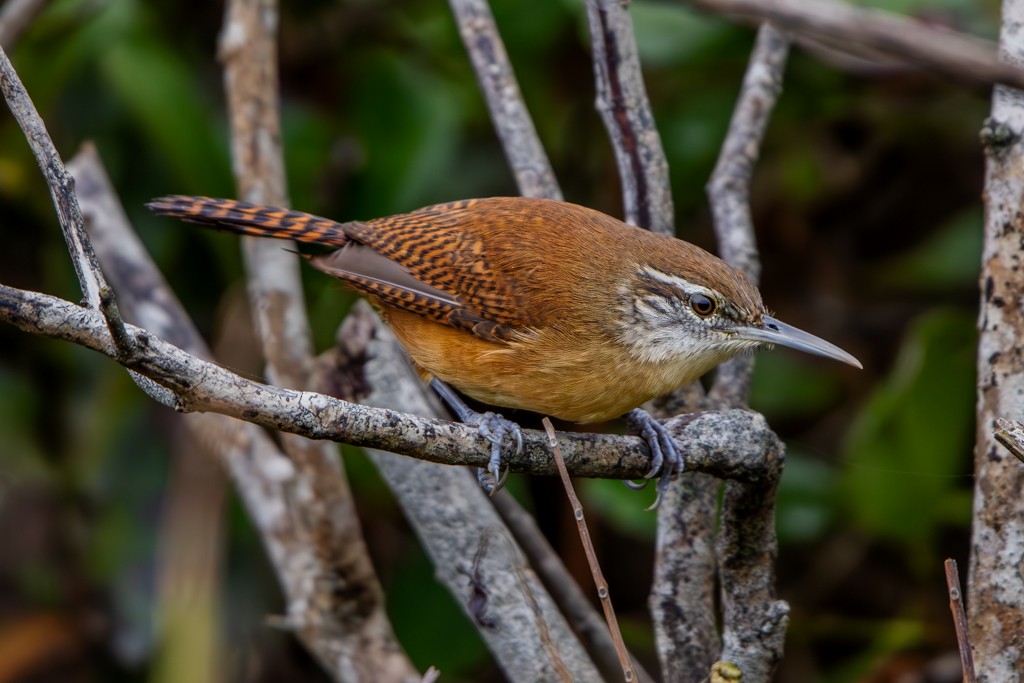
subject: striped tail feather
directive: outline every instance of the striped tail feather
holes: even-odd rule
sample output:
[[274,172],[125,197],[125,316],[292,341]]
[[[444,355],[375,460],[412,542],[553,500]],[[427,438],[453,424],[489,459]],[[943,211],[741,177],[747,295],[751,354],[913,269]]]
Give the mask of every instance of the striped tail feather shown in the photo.
[[160,215],[177,217],[181,220],[240,234],[292,240],[299,242],[338,247],[344,246],[349,240],[341,223],[310,214],[277,207],[252,204],[235,200],[181,195],[172,195],[158,198],[146,204],[147,208]]

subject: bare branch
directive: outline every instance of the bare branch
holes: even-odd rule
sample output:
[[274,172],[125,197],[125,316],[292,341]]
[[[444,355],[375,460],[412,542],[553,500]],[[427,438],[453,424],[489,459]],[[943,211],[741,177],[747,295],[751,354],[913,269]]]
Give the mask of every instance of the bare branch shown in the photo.
[[976,683],[977,679],[974,668],[972,648],[969,637],[967,618],[964,609],[963,598],[957,564],[955,560],[948,558],[944,562],[944,569],[949,597],[949,603],[955,629],[963,676],[963,683]]
[[912,65],[952,81],[989,85],[998,83],[1024,89],[1024,70],[1016,65],[1000,61],[992,44],[979,38],[878,9],[869,9],[831,0],[688,0],[688,4],[703,10],[758,24],[770,22],[786,33],[809,37],[816,42],[870,60],[876,60],[878,56]]
[[[391,488],[434,564],[437,578],[446,586],[474,623],[509,680],[601,680],[597,672],[545,589],[525,564],[514,540],[506,534],[500,519],[474,478],[463,469],[441,467],[372,449],[368,453]],[[397,340],[365,303],[358,303],[339,333],[339,347],[345,352],[346,374],[354,375],[365,403],[424,414],[440,413],[436,398],[414,374],[407,372],[407,360]]]
[[723,620],[721,661],[737,665],[745,681],[768,681],[782,656],[789,605],[775,596],[775,562],[777,555],[777,542],[775,526],[775,499],[777,484],[783,465],[783,448],[779,442],[764,451],[765,479],[758,483],[726,482],[722,510],[722,517],[716,550],[719,558]]
[[[725,140],[707,188],[721,257],[747,274],[754,283],[759,282],[760,268],[749,199],[753,169],[758,159],[761,143],[781,87],[789,46],[785,37],[766,23],[760,28]],[[719,368],[711,394],[713,399],[726,405],[737,406],[745,404],[753,362],[753,356],[742,356],[731,360]]]
[[0,46],[9,53],[24,31],[31,23],[38,14],[47,4],[48,0],[7,0],[0,9]]
[[687,471],[668,491],[659,509],[654,577],[649,603],[653,619],[657,649],[664,681],[703,680],[720,651],[714,596],[715,576],[714,534],[720,482],[710,475]]
[[615,152],[623,187],[625,222],[663,234],[674,235],[674,211],[669,182],[669,170],[643,82],[632,24],[625,4],[619,0],[586,0],[590,28],[597,93],[596,105],[609,133]]
[[[1024,632],[1024,578],[1020,571],[1020,543],[1024,513],[1024,469],[1020,461],[1004,452],[993,436],[999,418],[1024,416],[1024,370],[1021,363],[1020,339],[1024,338],[1024,313],[1016,303],[1024,299],[1024,281],[1020,276],[1020,240],[1024,178],[1020,171],[1024,160],[1024,95],[1021,91],[999,86],[994,92],[989,131],[1001,130],[1002,134],[988,136],[985,188],[985,225],[982,258],[977,374],[978,380],[977,430],[974,457],[975,480],[971,554],[968,575],[970,637],[977,667],[990,680],[1013,680],[1024,667],[1024,655],[1017,636]],[[1001,54],[1009,66],[1024,64],[1024,0],[1006,0],[1002,6]]]
[[510,62],[490,9],[486,0],[449,0],[451,7],[489,109],[491,117],[516,180],[519,191],[523,196],[562,200],[562,194],[524,102]]
[[[337,458],[300,457],[293,459],[285,456],[261,428],[218,415],[183,415],[185,428],[221,457],[260,532],[285,593],[288,606],[288,623],[338,680],[411,681],[420,678],[397,645],[384,612],[383,593],[369,563]],[[147,327],[150,333],[173,340],[193,353],[209,358],[209,351],[138,240],[116,198],[94,148],[87,146],[71,164],[78,182],[78,189],[97,249],[121,296],[126,313]]]
[[[128,325],[143,350],[134,370],[179,393],[182,412],[216,412],[276,430],[384,450],[444,464],[482,467],[488,462],[490,445],[475,429],[457,423],[416,417],[390,410],[353,404],[316,393],[284,389],[248,380],[216,365],[197,358],[139,328]],[[764,478],[763,454],[767,445],[777,443],[777,437],[769,430],[763,416],[744,410],[708,412],[665,423],[687,455],[687,466],[693,471],[706,471],[719,477],[758,482]],[[55,297],[0,285],[0,319],[32,334],[67,340],[116,359],[116,353],[101,315]],[[561,433],[559,443],[572,476],[638,480],[649,470],[650,455],[641,438],[581,433]],[[555,474],[543,433],[524,429],[524,450],[503,461],[513,471],[544,475]]]
[[87,303],[94,308],[100,308],[100,290],[107,286],[87,235],[84,223],[74,190],[74,179],[67,171],[32,101],[4,51],[0,48],[0,86],[8,105],[24,134],[48,185],[57,213],[61,229],[69,250],[78,279]]

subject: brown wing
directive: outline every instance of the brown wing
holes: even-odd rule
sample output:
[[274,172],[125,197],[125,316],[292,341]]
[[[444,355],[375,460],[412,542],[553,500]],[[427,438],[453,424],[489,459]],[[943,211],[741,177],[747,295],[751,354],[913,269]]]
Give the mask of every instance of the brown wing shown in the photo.
[[187,196],[174,196],[157,199],[146,205],[157,213],[232,232],[340,247],[330,253],[306,257],[312,266],[346,282],[356,290],[386,306],[395,307],[468,332],[491,342],[505,342],[526,331],[527,321],[518,309],[515,282],[498,277],[485,257],[483,240],[472,232],[473,220],[480,217],[471,210],[475,200],[425,208],[413,213],[365,222],[338,223],[311,214],[229,200]]

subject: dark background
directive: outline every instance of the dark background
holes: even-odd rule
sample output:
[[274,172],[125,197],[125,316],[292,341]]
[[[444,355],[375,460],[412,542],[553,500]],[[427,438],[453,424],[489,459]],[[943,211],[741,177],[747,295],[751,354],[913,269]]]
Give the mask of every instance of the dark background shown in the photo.
[[[904,69],[850,74],[796,48],[755,175],[752,200],[762,257],[764,299],[780,318],[839,344],[864,361],[863,371],[784,350],[759,354],[751,403],[788,443],[787,462],[779,496],[779,591],[794,608],[780,681],[882,681],[949,668],[955,645],[942,572],[943,557],[968,558],[977,276],[981,245],[983,157],[977,137],[990,93]],[[175,487],[175,450],[194,448],[176,434],[174,414],[146,398],[114,363],[81,348],[0,327],[0,681],[318,680],[319,670],[291,639],[264,620],[283,606],[258,539],[231,492],[221,505],[217,469],[201,472],[213,494]],[[193,0],[81,2],[55,1],[23,37],[11,57],[66,160],[88,139],[95,142],[135,226],[186,307],[229,367],[259,379],[260,365],[246,314],[237,239],[152,217],[142,203],[164,193],[233,196],[221,72],[214,53],[223,7]],[[284,138],[293,207],[343,220],[377,217],[451,199],[516,193],[447,5],[439,0],[305,0],[282,3],[280,59]],[[632,9],[648,89],[671,169],[679,236],[714,250],[703,187],[715,162],[753,40],[753,31],[667,3],[636,0]],[[620,190],[613,155],[596,112],[585,14],[578,0],[492,1],[493,8],[527,101],[568,200],[621,216]],[[386,490],[359,451],[344,448],[345,459],[397,633],[418,666],[437,665],[449,680],[498,680],[493,664],[460,609],[444,594]],[[6,112],[0,119],[0,282],[78,301],[80,296],[45,186],[19,130]],[[653,671],[653,641],[645,604],[650,581],[655,514],[643,512],[650,498],[610,481],[585,481],[578,485],[627,640]],[[180,639],[162,635],[161,620],[174,609],[160,579],[164,557],[188,555],[193,537],[165,533],[175,510],[207,510],[222,539],[205,587],[208,602]],[[558,551],[583,582],[589,578],[558,482],[514,476],[510,488],[535,510]],[[996,2],[885,0],[873,4],[992,38],[999,18]],[[322,275],[306,271],[308,302],[319,350],[329,345],[352,297]]]

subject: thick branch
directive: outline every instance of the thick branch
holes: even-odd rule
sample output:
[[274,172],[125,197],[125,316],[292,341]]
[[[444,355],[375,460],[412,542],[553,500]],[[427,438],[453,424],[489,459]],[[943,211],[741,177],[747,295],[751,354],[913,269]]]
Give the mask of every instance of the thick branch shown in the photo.
[[449,0],[463,41],[469,54],[496,130],[515,178],[520,194],[527,196],[562,200],[562,194],[524,102],[510,62],[486,0]]
[[831,0],[688,0],[688,4],[700,9],[755,23],[770,22],[783,31],[796,37],[807,36],[817,43],[871,60],[878,56],[899,61],[954,81],[988,85],[999,83],[1024,89],[1024,68],[1000,61],[992,44],[976,37],[928,24],[883,10],[865,8]]
[[622,182],[626,222],[664,234],[674,235],[674,211],[669,180],[669,170],[643,82],[632,24],[626,4],[618,0],[586,0],[597,91],[596,105],[608,131],[614,148]]
[[[352,505],[335,457],[288,458],[261,428],[217,414],[183,416],[185,428],[222,458],[261,536],[280,579],[288,606],[288,620],[302,640],[339,680],[415,681],[419,677],[398,646],[384,613],[383,592],[369,564],[354,513],[340,514]],[[96,152],[90,145],[71,164],[78,182],[78,190],[97,250],[120,293],[125,314],[148,327],[149,332],[171,340],[195,354],[208,357],[210,353],[137,238],[115,196]]]
[[[974,459],[975,473],[974,510],[967,605],[976,665],[984,680],[1016,680],[1024,667],[1024,648],[1020,645],[1024,628],[1024,577],[1021,573],[1021,539],[1024,535],[1024,465],[1005,451],[995,438],[1000,418],[1020,419],[1024,412],[1024,362],[1020,342],[1024,335],[1024,314],[1019,303],[1024,299],[1020,237],[1024,224],[1022,201],[1024,194],[1024,137],[1024,92],[999,86],[994,93],[989,130],[1002,129],[1005,134],[989,136],[984,197],[986,210],[982,259],[978,357],[978,414]],[[1002,56],[1012,65],[1024,64],[1024,0],[1004,0],[1000,41]]]

